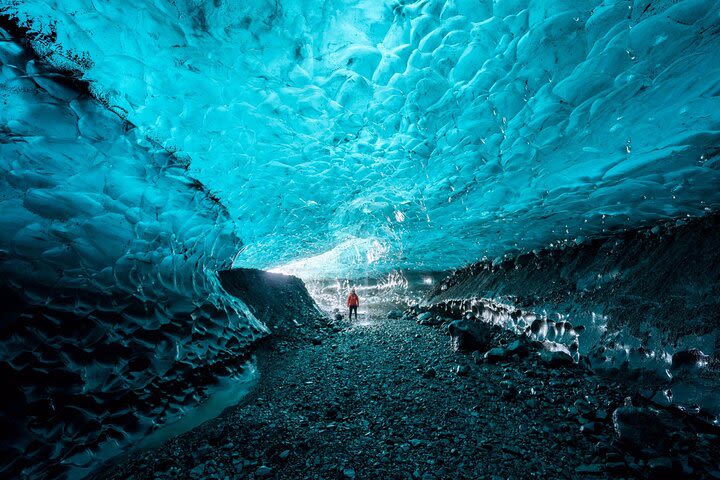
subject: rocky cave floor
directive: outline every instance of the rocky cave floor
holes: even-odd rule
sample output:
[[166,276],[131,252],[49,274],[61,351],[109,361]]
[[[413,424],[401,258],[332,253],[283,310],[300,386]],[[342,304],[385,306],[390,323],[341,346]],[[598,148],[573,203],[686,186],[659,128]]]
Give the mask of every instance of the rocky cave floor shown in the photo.
[[446,333],[449,319],[418,323],[415,314],[391,319],[383,313],[355,322],[310,322],[270,338],[257,354],[261,378],[256,389],[239,405],[226,409],[220,416],[152,450],[134,452],[93,475],[104,479],[226,479],[249,478],[301,479],[424,479],[627,478],[720,478],[718,436],[668,411],[650,409],[629,398],[629,388],[613,380],[598,378],[582,368],[549,354],[544,357],[515,343],[507,334],[494,333],[493,342],[502,346],[497,356],[455,352]]

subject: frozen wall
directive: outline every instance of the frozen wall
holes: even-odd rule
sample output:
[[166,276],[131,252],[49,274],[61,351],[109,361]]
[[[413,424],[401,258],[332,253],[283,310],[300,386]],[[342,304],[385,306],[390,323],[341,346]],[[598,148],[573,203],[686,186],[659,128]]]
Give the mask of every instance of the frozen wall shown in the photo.
[[138,131],[87,95],[82,83],[52,70],[0,27],[0,303],[0,375],[3,393],[0,397],[0,456],[0,478],[53,478],[65,471],[81,471],[144,433],[157,424],[178,417],[185,406],[196,404],[217,377],[239,372],[247,346],[265,330],[243,304],[223,291],[215,271],[228,265],[240,245],[226,211],[195,181],[187,176],[184,163],[146,141]]
[[719,205],[718,138],[720,71],[719,2],[714,0],[606,1],[455,0],[406,2],[354,1],[251,0],[247,2],[40,0],[8,3],[8,10],[40,35],[35,44],[56,63],[79,69],[108,107],[133,121],[142,133],[190,160],[190,172],[218,196],[241,227],[245,249],[238,259],[238,266],[273,267],[344,246],[358,252],[357,261],[326,266],[335,271],[371,261],[377,271],[397,267],[442,269],[514,250],[526,250],[612,228],[683,215],[696,215]]
[[241,303],[227,295],[215,273],[234,265],[344,276],[386,274],[395,269],[444,270],[488,256],[492,259],[542,247],[575,244],[592,235],[669,218],[701,215],[720,206],[720,96],[720,0],[612,1],[420,1],[416,2],[263,0],[201,2],[188,0],[0,0],[3,28],[0,45],[0,271],[4,304],[0,356],[4,384],[2,429],[18,441],[0,452],[14,461],[3,472],[53,473],[35,459],[48,458],[63,468],[91,464],[88,450],[128,439],[202,396],[207,380],[234,370],[247,345],[265,330]]
[[437,284],[425,302],[441,313],[448,307],[458,316],[473,307],[481,311],[483,320],[545,340],[562,342],[580,355],[580,361],[593,370],[620,378],[629,376],[640,380],[641,390],[662,404],[673,403],[720,424],[720,400],[716,393],[720,386],[720,275],[720,215],[716,213],[701,218],[676,220],[605,236],[598,236],[580,244],[540,250],[499,261],[481,261],[458,270]]

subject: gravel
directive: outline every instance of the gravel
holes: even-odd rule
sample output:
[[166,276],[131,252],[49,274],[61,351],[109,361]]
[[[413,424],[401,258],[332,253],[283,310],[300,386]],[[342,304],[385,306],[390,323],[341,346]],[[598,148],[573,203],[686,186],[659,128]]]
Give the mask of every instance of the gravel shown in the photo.
[[[416,323],[415,318],[388,319],[385,312],[368,324],[334,324],[315,331],[268,341],[257,357],[261,376],[257,389],[239,405],[229,408],[218,417],[185,434],[168,441],[155,450],[132,452],[95,476],[110,479],[262,478],[285,479],[449,479],[631,477],[649,477],[658,472],[679,467],[687,478],[703,478],[701,471],[712,470],[713,452],[697,453],[698,461],[668,463],[666,458],[642,458],[618,448],[610,412],[626,403],[627,389],[609,379],[602,380],[575,364],[540,357],[537,352],[496,363],[483,362],[481,356],[454,352],[442,329]],[[707,444],[716,449],[717,437],[711,434]]]

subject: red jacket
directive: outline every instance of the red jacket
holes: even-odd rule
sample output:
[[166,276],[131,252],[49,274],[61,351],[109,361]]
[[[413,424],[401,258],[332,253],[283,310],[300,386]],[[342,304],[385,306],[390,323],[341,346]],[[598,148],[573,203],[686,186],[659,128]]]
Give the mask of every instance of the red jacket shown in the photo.
[[359,298],[357,294],[351,293],[348,298],[347,301],[347,306],[350,307],[355,306],[355,307],[359,306]]

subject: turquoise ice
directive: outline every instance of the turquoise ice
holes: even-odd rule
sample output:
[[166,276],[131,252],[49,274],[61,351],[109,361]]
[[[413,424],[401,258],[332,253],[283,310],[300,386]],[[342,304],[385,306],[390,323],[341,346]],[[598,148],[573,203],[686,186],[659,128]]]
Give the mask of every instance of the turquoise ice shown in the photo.
[[236,373],[248,345],[268,331],[243,302],[226,293],[216,272],[234,266],[278,270],[321,283],[329,277],[372,278],[379,285],[408,287],[399,270],[444,271],[486,258],[492,263],[515,253],[576,244],[601,233],[718,211],[720,197],[720,0],[429,0],[409,1],[359,0],[0,0],[0,292],[3,302],[0,365],[7,402],[26,408],[25,416],[0,411],[0,423],[16,440],[2,451],[15,462],[0,474],[23,470],[32,475],[53,467],[83,469],[207,397],[209,382]]
[[244,247],[235,260],[237,266],[272,268],[332,251],[343,261],[323,265],[321,275],[383,272],[393,268],[447,269],[479,259],[566,242],[576,242],[600,232],[670,217],[700,214],[719,205],[718,144],[720,57],[717,1],[684,0],[679,2],[585,1],[288,1],[204,2],[55,0],[10,2],[5,10],[31,22],[31,28],[41,34],[35,44],[54,64],[79,70],[108,108],[132,122],[141,133],[189,162],[188,175],[204,184],[227,209]]

